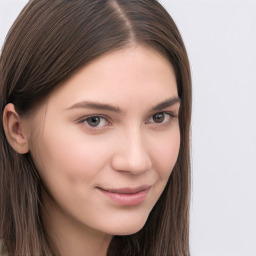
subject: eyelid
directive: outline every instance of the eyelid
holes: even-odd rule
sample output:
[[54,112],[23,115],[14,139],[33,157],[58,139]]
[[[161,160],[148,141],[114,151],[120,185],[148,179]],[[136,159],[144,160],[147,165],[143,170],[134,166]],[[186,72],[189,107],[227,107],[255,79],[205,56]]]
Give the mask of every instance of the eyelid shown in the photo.
[[154,113],[149,117],[151,117],[158,114],[166,114],[171,116],[172,117],[178,117],[178,115],[177,111],[173,111],[163,110],[164,111],[159,111],[155,113]]
[[170,106],[162,108],[163,109],[159,109],[151,112],[152,115],[159,113],[171,113],[178,116],[180,109],[180,102],[178,102]]
[[82,122],[89,118],[94,117],[99,117],[103,118],[107,120],[109,120],[109,117],[106,116],[102,114],[96,114],[98,113],[94,114],[91,114],[85,115],[77,119],[76,122]]

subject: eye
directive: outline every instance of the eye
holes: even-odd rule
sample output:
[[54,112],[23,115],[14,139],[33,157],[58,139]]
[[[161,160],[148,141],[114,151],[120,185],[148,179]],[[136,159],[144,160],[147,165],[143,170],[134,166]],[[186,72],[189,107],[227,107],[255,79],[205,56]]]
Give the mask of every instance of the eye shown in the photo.
[[103,127],[108,125],[108,121],[104,117],[100,116],[91,116],[83,120],[82,121],[82,122],[91,127]]
[[173,114],[164,112],[160,112],[162,113],[157,113],[152,116],[149,120],[148,123],[165,123],[171,120],[171,118],[176,117]]

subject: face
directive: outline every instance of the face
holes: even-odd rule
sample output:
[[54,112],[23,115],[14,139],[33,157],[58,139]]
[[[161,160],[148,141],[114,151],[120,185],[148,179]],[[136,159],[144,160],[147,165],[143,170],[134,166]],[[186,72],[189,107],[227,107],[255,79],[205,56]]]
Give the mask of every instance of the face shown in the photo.
[[31,130],[30,143],[30,151],[48,193],[44,200],[46,206],[52,204],[48,211],[58,211],[58,215],[67,220],[78,223],[89,229],[113,235],[125,235],[134,233],[140,230],[146,222],[148,216],[164,189],[178,156],[180,141],[180,135],[178,118],[179,102],[175,77],[173,69],[168,60],[159,53],[150,48],[139,46],[116,51],[98,58],[83,68],[51,94],[46,104],[32,117],[27,120]]

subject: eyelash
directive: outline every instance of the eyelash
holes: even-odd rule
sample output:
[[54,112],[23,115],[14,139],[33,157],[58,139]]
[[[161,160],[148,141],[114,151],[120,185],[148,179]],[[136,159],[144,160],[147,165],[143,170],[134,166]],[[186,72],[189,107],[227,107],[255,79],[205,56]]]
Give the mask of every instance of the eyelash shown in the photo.
[[[92,116],[88,116],[80,120],[79,123],[85,124],[88,127],[92,129],[101,129],[107,126],[111,126],[111,122],[109,121],[107,117],[100,115],[90,115]],[[147,124],[155,124],[164,125],[169,122],[174,118],[178,118],[176,117],[178,116],[171,112],[159,112],[151,116],[150,117],[146,123]],[[97,123],[95,126],[88,124],[88,120],[94,118],[96,122],[96,119],[100,119],[99,122],[102,122],[102,120],[108,124],[104,124],[99,126]],[[159,122],[149,121],[150,120],[157,116],[158,115],[165,115],[164,119],[163,121],[158,123]],[[171,119],[166,121],[167,117],[168,117]]]

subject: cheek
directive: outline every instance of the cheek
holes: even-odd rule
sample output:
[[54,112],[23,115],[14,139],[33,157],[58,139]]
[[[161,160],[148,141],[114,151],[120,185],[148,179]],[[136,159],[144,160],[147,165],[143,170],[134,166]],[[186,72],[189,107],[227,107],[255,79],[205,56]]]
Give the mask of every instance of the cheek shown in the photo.
[[37,148],[35,157],[35,161],[42,176],[46,176],[45,178],[58,181],[61,179],[71,183],[81,183],[85,182],[89,183],[103,168],[108,159],[108,155],[106,150],[99,141],[93,138],[89,138],[79,133],[63,129],[59,129],[51,132],[45,130],[39,142],[40,147]]
[[151,157],[153,160],[155,166],[155,170],[158,170],[159,177],[163,180],[168,180],[168,179],[177,160],[179,152],[180,144],[180,133],[178,128],[177,128],[173,130],[172,131],[161,134],[158,136],[154,138],[154,142],[152,148],[153,148],[152,152]]

